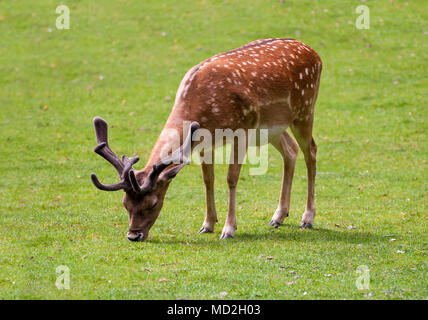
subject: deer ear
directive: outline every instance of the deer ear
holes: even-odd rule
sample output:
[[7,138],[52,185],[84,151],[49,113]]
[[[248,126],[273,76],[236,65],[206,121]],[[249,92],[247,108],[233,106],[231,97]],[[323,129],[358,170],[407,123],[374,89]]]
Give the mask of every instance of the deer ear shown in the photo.
[[164,171],[163,171],[158,180],[161,181],[169,181],[173,179],[178,173],[186,164],[187,163],[183,163],[181,164],[180,164]]

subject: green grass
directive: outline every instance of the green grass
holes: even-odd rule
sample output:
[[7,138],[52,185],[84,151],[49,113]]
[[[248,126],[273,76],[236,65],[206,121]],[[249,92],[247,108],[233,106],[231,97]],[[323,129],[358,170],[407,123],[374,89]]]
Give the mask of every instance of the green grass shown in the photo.
[[[67,1],[71,14],[71,30],[57,30],[55,26],[57,1],[31,1],[31,3],[2,1],[0,5],[0,297],[7,299],[130,299],[218,298],[224,290],[233,299],[428,299],[427,220],[427,182],[428,6],[427,1],[285,1],[283,5],[278,1]],[[199,167],[192,164],[179,174],[169,189],[161,215],[151,231],[151,237],[145,243],[131,243],[125,238],[129,218],[121,204],[122,193],[101,192],[90,183],[89,174],[95,171],[106,182],[116,182],[114,169],[94,153],[95,139],[91,121],[96,114],[110,121],[111,146],[120,154],[138,154],[144,162],[171,109],[175,93],[181,79],[190,67],[215,54],[265,37],[296,37],[313,47],[324,61],[319,99],[316,106],[314,134],[318,145],[317,214],[314,230],[300,230],[298,226],[306,198],[306,174],[303,157],[299,154],[294,181],[290,216],[280,229],[272,229],[267,225],[277,205],[282,169],[279,154],[271,147],[269,172],[262,176],[250,176],[245,165],[238,185],[237,200],[238,229],[233,240],[218,240],[226,215],[227,203],[226,166],[216,166],[216,199],[219,221],[214,234],[196,234],[204,219],[205,205],[203,184]],[[368,5],[371,11],[370,30],[355,29],[355,7],[361,4]],[[71,290],[57,290],[55,268],[64,264],[71,269]],[[370,290],[358,290],[355,285],[359,265],[367,265],[370,270]]]

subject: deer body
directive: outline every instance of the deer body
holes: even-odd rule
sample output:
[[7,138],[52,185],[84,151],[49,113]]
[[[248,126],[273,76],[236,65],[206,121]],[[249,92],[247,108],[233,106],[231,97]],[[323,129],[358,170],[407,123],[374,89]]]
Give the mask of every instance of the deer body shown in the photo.
[[[322,64],[320,58],[313,49],[297,40],[276,38],[257,40],[234,50],[216,55],[191,68],[184,77],[177,92],[173,109],[152,151],[144,169],[131,174],[139,185],[144,184],[164,157],[162,150],[173,149],[172,144],[176,142],[170,132],[174,130],[181,134],[187,129],[183,127],[183,123],[197,123],[213,135],[216,129],[268,129],[269,142],[280,152],[283,158],[283,181],[278,207],[269,225],[279,227],[289,212],[291,187],[298,147],[303,151],[308,172],[308,194],[306,210],[303,215],[301,227],[312,227],[315,214],[314,192],[316,159],[316,145],[312,137],[314,106],[318,93]],[[235,158],[229,166],[227,179],[229,187],[229,205],[228,214],[221,238],[233,237],[236,228],[235,205],[236,188],[242,162],[236,151]],[[205,185],[207,206],[206,217],[200,233],[213,232],[217,217],[214,200],[214,163],[201,163],[202,172]],[[151,191],[161,204],[169,183],[167,172],[172,170],[172,178],[182,167],[170,163],[156,177],[159,181]],[[141,208],[137,210],[128,207],[142,207],[138,203],[149,202],[143,199],[151,194],[138,195],[138,186],[125,194],[124,203],[128,211],[141,212]],[[139,234],[143,224],[139,218],[135,218],[130,224],[130,234]],[[187,147],[184,142],[182,148],[193,148],[196,144],[189,139]],[[285,131],[289,126],[298,143]],[[145,225],[152,225],[159,212]],[[199,126],[193,125],[189,137]],[[138,241],[146,237],[145,230]],[[238,147],[234,141],[234,149]]]

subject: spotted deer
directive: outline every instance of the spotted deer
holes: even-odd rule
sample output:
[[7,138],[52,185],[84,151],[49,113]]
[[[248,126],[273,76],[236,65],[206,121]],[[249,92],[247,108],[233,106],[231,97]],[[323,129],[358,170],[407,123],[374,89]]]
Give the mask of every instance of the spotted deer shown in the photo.
[[[138,157],[130,159],[124,155],[121,159],[110,149],[107,138],[107,122],[96,116],[94,123],[98,144],[94,151],[110,162],[119,174],[120,182],[112,185],[103,185],[94,174],[90,175],[97,188],[107,191],[124,190],[123,204],[129,215],[129,228],[127,236],[130,241],[142,241],[146,239],[150,229],[159,215],[170,182],[189,161],[189,155],[198,143],[193,137],[200,127],[213,134],[216,129],[228,128],[233,130],[268,129],[268,142],[278,150],[283,159],[283,169],[282,184],[278,206],[269,224],[277,229],[289,214],[291,189],[296,159],[299,147],[303,152],[308,174],[307,202],[300,227],[311,228],[314,222],[315,210],[314,192],[316,168],[316,154],[317,148],[312,135],[314,108],[319,89],[322,63],[317,53],[307,45],[294,39],[271,38],[254,41],[236,49],[216,55],[200,63],[189,70],[184,77],[177,92],[173,108],[166,123],[151,152],[146,165],[142,170],[135,170],[131,167],[138,161]],[[220,239],[233,238],[237,227],[235,209],[236,189],[242,164],[239,153],[235,151],[227,173],[227,181],[229,189],[228,213]],[[214,162],[201,162],[201,169],[206,192],[206,214],[200,233],[213,233],[217,217],[214,196]],[[171,128],[187,138],[182,138],[178,148],[174,149],[173,144],[177,142],[170,136]],[[162,154],[165,148],[172,150],[166,157]],[[233,150],[239,148],[235,139],[232,146]],[[286,131],[289,126],[296,140]]]

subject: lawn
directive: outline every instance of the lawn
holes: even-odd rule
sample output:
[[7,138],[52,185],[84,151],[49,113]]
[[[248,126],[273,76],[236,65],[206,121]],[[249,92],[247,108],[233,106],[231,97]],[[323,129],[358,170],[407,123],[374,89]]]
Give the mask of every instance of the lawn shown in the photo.
[[[21,1],[0,1],[0,298],[5,299],[353,299],[428,299],[427,133],[428,107],[428,1],[283,1],[189,1],[64,1],[70,9],[70,30],[60,30],[55,27],[57,1],[42,0],[29,3]],[[279,229],[269,228],[268,223],[276,208],[280,190],[282,163],[279,153],[273,148],[269,149],[269,171],[263,176],[249,176],[249,166],[244,166],[237,192],[237,230],[234,239],[219,240],[227,209],[226,165],[216,165],[216,202],[219,220],[214,234],[197,234],[205,215],[204,189],[199,166],[193,164],[183,169],[169,188],[163,209],[146,242],[132,243],[126,239],[128,216],[121,203],[122,192],[101,192],[92,185],[89,176],[94,171],[106,183],[116,182],[117,177],[113,167],[92,152],[96,142],[91,119],[98,114],[109,122],[112,148],[119,154],[140,155],[141,161],[135,167],[142,167],[172,107],[178,85],[188,68],[215,54],[235,48],[253,40],[270,37],[290,37],[300,39],[315,49],[323,60],[321,87],[315,110],[314,136],[318,146],[316,194],[317,214],[313,230],[298,229],[306,198],[306,171],[301,152],[298,158],[293,186],[290,215]],[[356,29],[356,7],[363,4],[370,8],[370,30]],[[55,286],[57,266],[70,268],[70,290],[60,290]],[[361,291],[356,285],[359,266],[368,266],[369,287]]]

